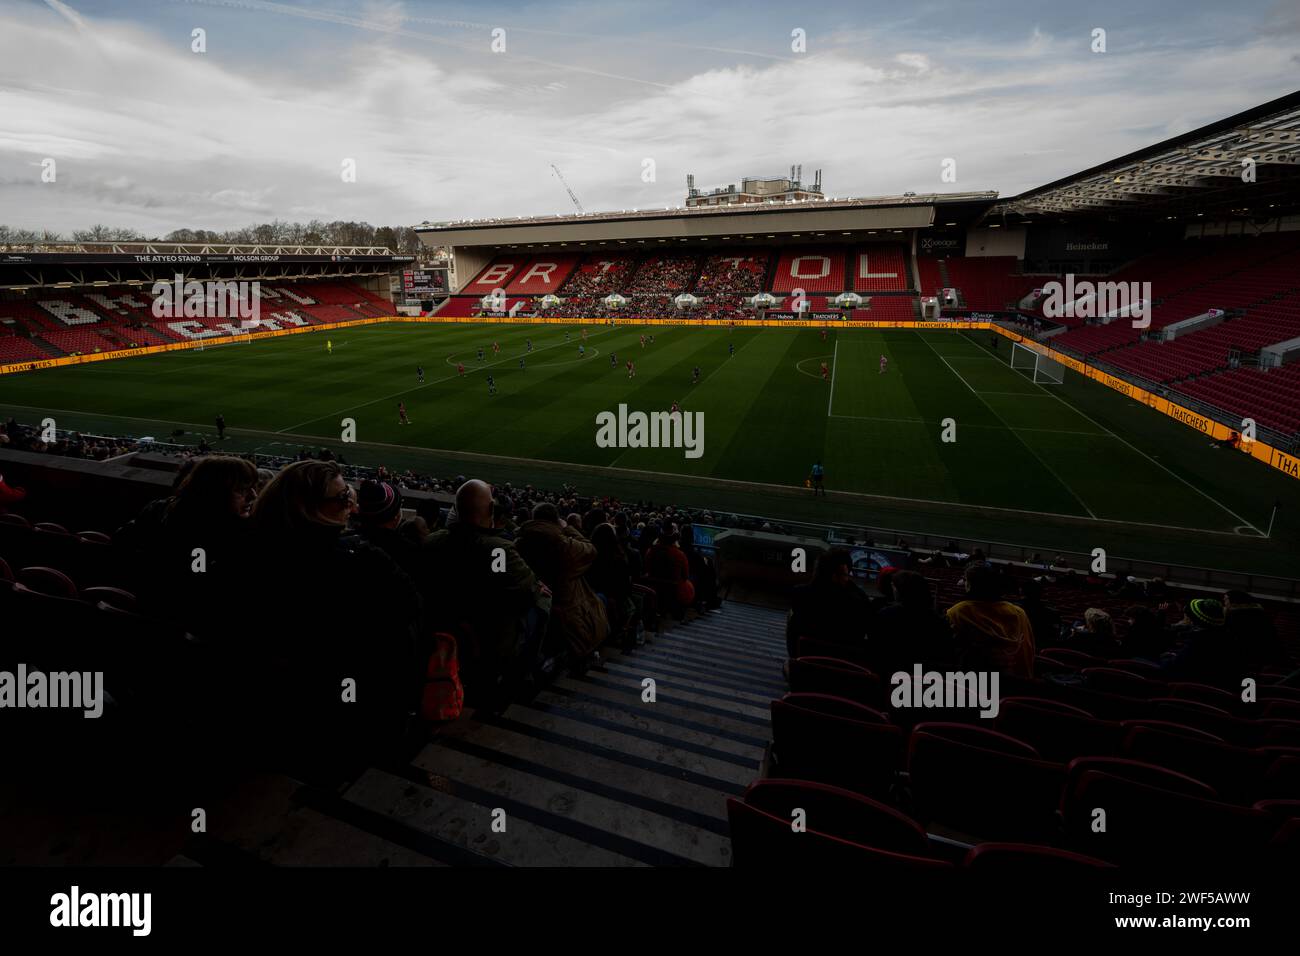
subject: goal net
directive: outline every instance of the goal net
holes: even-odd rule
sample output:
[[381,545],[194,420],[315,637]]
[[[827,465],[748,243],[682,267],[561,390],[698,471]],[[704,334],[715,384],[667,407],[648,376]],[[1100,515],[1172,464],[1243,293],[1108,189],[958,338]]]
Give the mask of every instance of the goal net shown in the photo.
[[1024,372],[1036,383],[1062,384],[1064,376],[1064,366],[1054,360],[1018,343],[1014,343],[1011,358],[1011,368]]

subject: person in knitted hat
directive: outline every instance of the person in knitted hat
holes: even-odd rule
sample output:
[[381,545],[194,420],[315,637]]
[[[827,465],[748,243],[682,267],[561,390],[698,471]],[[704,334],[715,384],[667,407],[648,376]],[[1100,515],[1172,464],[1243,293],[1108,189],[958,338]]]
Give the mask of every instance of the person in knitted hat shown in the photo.
[[357,511],[354,516],[355,529],[366,542],[385,552],[401,569],[414,578],[420,554],[419,544],[406,535],[399,533],[403,498],[398,488],[385,481],[363,480],[360,484],[357,495]]
[[1198,598],[1187,603],[1184,619],[1176,626],[1182,637],[1180,646],[1165,656],[1160,665],[1176,679],[1205,683],[1214,686],[1239,688],[1246,669],[1242,646],[1226,639],[1224,606],[1218,599]]

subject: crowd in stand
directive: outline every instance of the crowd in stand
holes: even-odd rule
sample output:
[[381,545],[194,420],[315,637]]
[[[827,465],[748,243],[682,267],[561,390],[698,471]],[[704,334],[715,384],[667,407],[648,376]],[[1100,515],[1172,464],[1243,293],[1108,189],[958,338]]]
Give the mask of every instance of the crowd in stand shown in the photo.
[[634,293],[661,294],[675,294],[690,288],[699,267],[698,256],[688,255],[669,255],[646,259],[638,269],[627,292]]
[[[1144,660],[1159,668],[1167,679],[1236,687],[1242,676],[1287,661],[1287,653],[1266,610],[1246,592],[1231,590],[1217,597],[1196,597],[1180,605],[1159,578],[1143,584],[1130,577],[1112,583],[1071,572],[1059,556],[1035,576],[1017,580],[1009,565],[992,563],[978,550],[966,556],[962,579],[965,596],[945,609],[938,607],[929,581],[916,571],[885,568],[879,572],[875,595],[870,595],[853,580],[851,552],[838,547],[820,558],[812,583],[795,590],[787,630],[788,656],[796,658],[798,639],[805,638],[852,648],[852,658],[885,677],[921,664],[925,671],[995,671],[1013,677],[1034,678],[1038,653],[1056,648],[1076,651],[1101,660]],[[1100,603],[1131,602],[1119,616],[1099,607],[1086,608],[1080,620],[1070,621],[1047,600],[1052,588],[1094,590]],[[959,553],[954,541],[948,550],[926,559],[950,563]]]
[[[600,264],[595,262],[585,263],[573,272],[563,285],[560,292],[561,296],[602,296],[624,288],[626,278],[632,268],[634,260],[631,256],[611,257],[609,269],[603,271],[594,267]],[[591,269],[584,268],[587,265],[593,265]]]
[[[247,692],[229,729],[257,754],[292,755],[294,770],[310,775],[373,760],[417,731],[432,649],[451,635],[467,703],[496,712],[562,675],[601,667],[603,645],[634,646],[667,615],[680,620],[720,605],[713,562],[696,548],[689,518],[673,509],[633,510],[606,500],[579,497],[570,487],[557,495],[461,480],[450,511],[406,515],[399,484],[380,478],[362,480],[354,491],[337,461],[306,457],[272,473],[233,455],[186,459],[169,496],[154,501],[114,536],[114,545],[133,566],[141,610],[196,635],[216,655],[207,675],[215,688],[237,668]],[[354,681],[355,701],[340,700],[340,686]]]
[[0,449],[45,453],[71,458],[98,460],[104,460],[126,454],[139,449],[140,443],[134,439],[119,437],[86,435],[75,432],[66,432],[51,441],[45,441],[39,428],[19,424],[12,416],[0,431]]
[[752,295],[761,291],[767,268],[767,256],[753,257],[741,257],[738,262],[730,261],[738,257],[723,255],[711,255],[703,266],[695,287],[699,293],[744,293]]

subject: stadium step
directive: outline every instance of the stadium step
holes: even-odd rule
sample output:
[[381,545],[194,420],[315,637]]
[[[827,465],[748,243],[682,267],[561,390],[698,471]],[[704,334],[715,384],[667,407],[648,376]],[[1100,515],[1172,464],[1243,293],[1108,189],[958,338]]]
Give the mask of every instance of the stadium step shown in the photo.
[[[722,609],[676,625],[629,652],[611,651],[606,666],[580,677],[563,677],[526,704],[514,704],[499,716],[469,714],[443,730],[406,766],[372,768],[340,795],[313,794],[307,809],[387,843],[390,856],[404,848],[446,862],[522,865],[728,865],[730,858],[724,798],[741,793],[756,776],[769,738],[768,703],[783,691],[784,616],[781,612],[727,602]],[[304,814],[302,826],[323,827],[320,820]],[[649,701],[646,678],[654,679],[654,699]],[[353,845],[352,854],[380,853]]]
[[36,334],[32,334],[29,339],[39,347],[53,357],[63,357],[69,354],[64,350],[56,346],[41,336]]

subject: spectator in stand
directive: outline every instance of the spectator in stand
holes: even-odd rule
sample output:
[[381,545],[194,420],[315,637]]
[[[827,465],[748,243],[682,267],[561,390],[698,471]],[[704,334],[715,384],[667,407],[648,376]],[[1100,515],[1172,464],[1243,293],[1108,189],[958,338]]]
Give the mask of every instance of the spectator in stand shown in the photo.
[[1285,659],[1285,654],[1268,613],[1248,592],[1234,589],[1226,592],[1224,601],[1226,641],[1242,650],[1244,667],[1253,671]]
[[177,623],[196,634],[218,636],[231,621],[232,601],[245,584],[249,547],[249,518],[257,496],[257,469],[243,458],[216,456],[198,460],[185,474],[172,496],[149,502],[137,517],[117,531],[113,540],[134,567],[138,598],[144,611]]
[[494,505],[491,487],[476,478],[459,485],[453,514],[448,517],[448,527],[433,534],[424,545],[424,569],[420,578],[432,628],[456,635],[467,702],[491,710],[503,711],[537,660],[550,596],[540,586],[535,574],[511,542],[493,528]]
[[593,527],[590,539],[597,552],[596,557],[586,575],[589,585],[605,603],[611,638],[616,638],[624,647],[644,643],[644,638],[640,636],[641,598],[634,588],[632,571],[625,551],[612,524],[602,523]]
[[688,561],[689,575],[695,590],[695,607],[700,611],[719,608],[722,604],[717,592],[717,576],[713,561],[695,545],[693,525],[683,524],[680,531],[680,546]]
[[689,560],[679,545],[679,533],[676,527],[670,525],[668,529],[661,533],[645,553],[645,569],[662,607],[666,608],[679,621],[684,619],[686,608],[694,604],[694,586],[690,582],[690,571]]
[[1127,657],[1157,661],[1163,653],[1169,649],[1171,638],[1160,616],[1150,608],[1143,605],[1132,605],[1125,611],[1124,618],[1126,625],[1121,644],[1123,655]]
[[552,592],[551,631],[550,638],[567,646],[576,673],[582,674],[590,667],[601,667],[601,660],[598,649],[609,635],[609,624],[604,605],[583,576],[597,559],[597,548],[584,537],[577,525],[561,523],[555,504],[541,503],[534,507],[531,520],[521,527],[518,542],[519,553]]
[[1225,625],[1224,606],[1220,601],[1208,598],[1198,598],[1188,602],[1184,618],[1173,628],[1178,643],[1175,649],[1164,655],[1161,665],[1173,679],[1206,683],[1214,686],[1239,688],[1241,679],[1251,669],[1247,666],[1248,656],[1246,649],[1229,641]]
[[[891,566],[880,567],[877,574],[876,585],[876,594],[869,599],[869,614],[873,616],[884,608],[889,606],[895,602],[896,598],[891,581],[898,570]],[[871,547],[869,542],[865,542],[864,546]]]
[[1045,603],[1043,599],[1044,584],[1040,579],[1034,578],[1023,581],[1021,585],[1021,599],[1018,603],[1028,616],[1036,648],[1041,649],[1059,644],[1061,640],[1061,623],[1059,610]]
[[22,487],[11,486],[6,483],[2,474],[0,474],[0,514],[8,513],[9,508],[26,498],[26,490]]
[[419,577],[420,548],[416,540],[399,530],[402,520],[402,496],[400,491],[387,482],[364,480],[359,485],[357,495],[357,510],[353,518],[355,528],[362,539],[387,554],[413,580]]
[[963,576],[968,598],[948,608],[947,617],[954,634],[955,650],[960,666],[972,670],[995,670],[1007,675],[1027,678],[1032,677],[1035,646],[1030,622],[1024,610],[1002,599],[1000,576],[992,566],[986,563],[970,563]]
[[1066,647],[1103,659],[1117,658],[1122,653],[1121,646],[1115,636],[1114,623],[1109,613],[1099,608],[1088,608],[1084,615],[1084,626],[1073,630],[1069,639],[1064,643]]
[[256,732],[309,777],[335,778],[397,751],[410,727],[425,672],[416,647],[422,604],[413,582],[382,551],[347,533],[349,517],[356,511],[355,498],[336,463],[309,461],[289,465],[266,487],[253,510],[254,555],[248,581],[259,612],[252,618],[251,639],[232,662],[244,672],[253,672],[253,698],[262,720]]
[[790,613],[787,623],[787,651],[790,658],[797,656],[797,638],[807,637],[826,642],[860,646],[865,638],[870,609],[870,600],[853,579],[851,554],[847,549],[835,548],[821,555],[816,564],[812,583],[794,588]]
[[919,573],[911,571],[898,571],[892,575],[891,584],[895,600],[877,612],[872,620],[866,645],[870,668],[887,681],[891,675],[900,671],[911,673],[915,664],[921,663],[923,670],[949,670],[953,662],[952,634],[947,619],[936,610],[929,582]]

